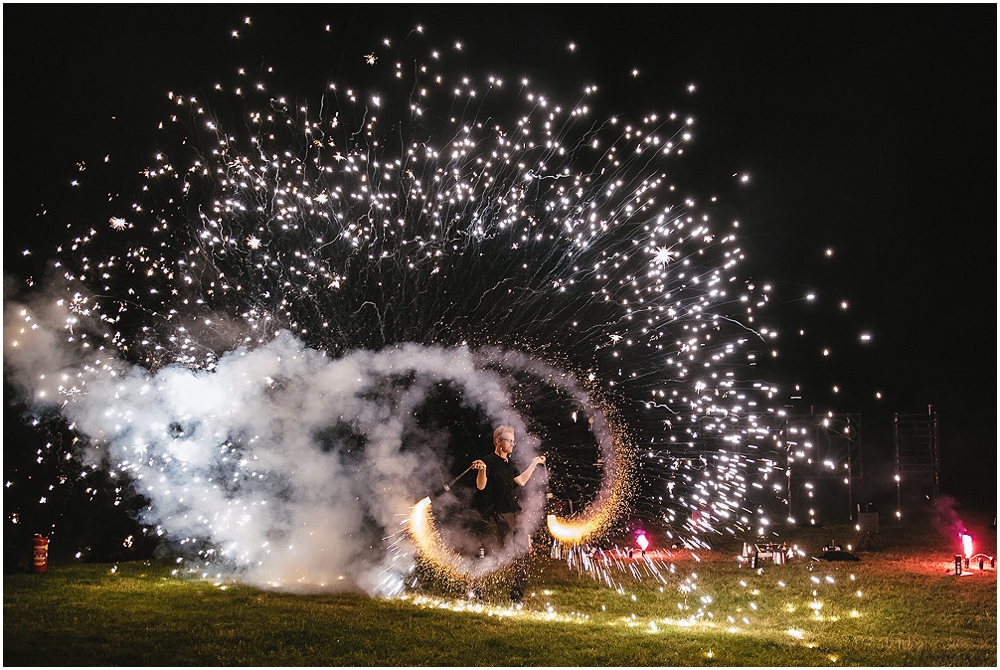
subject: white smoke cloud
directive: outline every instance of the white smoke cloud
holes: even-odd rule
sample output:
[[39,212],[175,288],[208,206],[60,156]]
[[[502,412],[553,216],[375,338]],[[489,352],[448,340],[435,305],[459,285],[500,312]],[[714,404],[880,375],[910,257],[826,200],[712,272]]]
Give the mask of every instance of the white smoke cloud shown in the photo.
[[[407,344],[377,352],[358,350],[337,359],[310,348],[287,331],[255,349],[238,348],[221,356],[210,371],[171,365],[152,372],[122,360],[115,348],[81,347],[79,340],[68,335],[66,306],[41,308],[5,301],[5,371],[39,409],[56,407],[78,432],[90,437],[87,453],[79,455],[90,465],[102,463],[131,476],[137,491],[152,501],[141,520],[179,547],[202,551],[207,573],[237,574],[250,583],[290,589],[319,589],[358,585],[372,588],[392,561],[386,556],[384,539],[398,533],[413,504],[447,481],[452,464],[443,447],[445,436],[417,427],[415,413],[436,385],[446,381],[461,389],[463,402],[482,411],[492,422],[512,424],[519,432],[518,456],[524,463],[538,451],[538,440],[527,435],[512,402],[510,384],[495,369],[496,351],[486,355],[461,347],[448,348]],[[534,517],[541,517],[541,496],[537,491],[526,507]],[[484,453],[491,444],[475,445]]]

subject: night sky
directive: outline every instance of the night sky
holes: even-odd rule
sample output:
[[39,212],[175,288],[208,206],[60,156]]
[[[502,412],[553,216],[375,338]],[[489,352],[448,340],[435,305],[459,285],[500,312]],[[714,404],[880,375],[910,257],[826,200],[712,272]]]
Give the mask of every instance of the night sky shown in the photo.
[[[194,5],[105,7],[5,5],[5,276],[35,276],[61,229],[37,213],[62,198],[81,161],[95,163],[110,152],[120,166],[141,168],[155,149],[154,129],[169,90],[197,90],[228,74],[234,63],[252,63],[277,56],[294,65],[282,80],[289,89],[357,71],[361,54],[376,50],[381,36],[400,40],[417,24],[425,25],[425,42],[446,47],[461,39],[467,67],[533,77],[554,92],[574,93],[585,83],[599,83],[606,108],[637,113],[681,105],[697,117],[686,182],[712,189],[742,172],[752,179],[724,206],[743,223],[750,274],[779,288],[775,317],[784,333],[774,377],[782,385],[804,384],[796,409],[862,413],[865,458],[891,457],[891,414],[940,413],[943,490],[995,510],[997,405],[995,344],[996,194],[996,6],[657,6],[342,6],[222,7]],[[248,13],[256,26],[237,41],[228,36]],[[818,335],[799,341],[793,335],[801,326]],[[812,304],[800,299],[813,290],[819,298]],[[871,344],[858,342],[862,332],[872,333]],[[322,30],[330,23],[336,40]]]

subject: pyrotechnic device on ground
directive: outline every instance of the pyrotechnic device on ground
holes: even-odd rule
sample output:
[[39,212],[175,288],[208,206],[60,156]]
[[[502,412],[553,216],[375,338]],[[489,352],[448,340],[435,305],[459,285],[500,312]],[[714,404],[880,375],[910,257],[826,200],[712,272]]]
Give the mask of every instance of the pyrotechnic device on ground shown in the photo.
[[971,574],[970,569],[970,563],[978,561],[979,571],[985,571],[985,565],[988,560],[990,569],[995,569],[995,556],[989,556],[983,553],[974,553],[974,545],[972,536],[966,533],[960,533],[959,536],[962,546],[963,553],[955,554],[954,559],[954,573],[957,577],[963,574],[963,566],[966,573]]

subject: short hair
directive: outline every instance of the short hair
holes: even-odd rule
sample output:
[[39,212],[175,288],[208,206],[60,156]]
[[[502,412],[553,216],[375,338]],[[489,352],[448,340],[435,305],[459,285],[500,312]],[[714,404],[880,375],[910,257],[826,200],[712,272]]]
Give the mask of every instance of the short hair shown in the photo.
[[502,434],[510,432],[513,437],[514,432],[515,432],[513,427],[508,425],[500,425],[494,430],[493,435],[493,440],[495,444]]

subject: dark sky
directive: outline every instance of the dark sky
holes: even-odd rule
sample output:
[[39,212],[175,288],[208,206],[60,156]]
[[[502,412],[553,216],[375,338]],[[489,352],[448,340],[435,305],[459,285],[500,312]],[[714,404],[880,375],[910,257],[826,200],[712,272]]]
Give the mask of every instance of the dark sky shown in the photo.
[[[577,92],[581,83],[600,83],[607,106],[638,113],[683,103],[698,117],[689,181],[711,185],[737,172],[750,172],[752,182],[730,206],[744,225],[752,275],[774,283],[789,301],[816,290],[816,305],[793,304],[777,311],[784,335],[781,382],[804,381],[822,406],[865,415],[865,450],[891,452],[891,413],[923,413],[931,403],[941,418],[943,463],[949,487],[962,488],[968,478],[995,498],[997,398],[995,316],[996,222],[996,5],[793,6],[545,5],[350,6],[316,5],[270,7],[5,5],[5,273],[37,272],[19,254],[28,245],[40,261],[54,231],[36,223],[41,204],[56,201],[76,172],[76,164],[113,152],[123,164],[144,165],[154,147],[152,136],[168,90],[196,90],[265,54],[291,60],[309,86],[351,69],[382,35],[399,41],[416,23],[426,25],[427,44],[465,43],[463,62],[548,83],[550,89]],[[245,12],[256,26],[236,44],[228,35],[240,26]],[[792,334],[802,323],[823,340],[796,343]],[[817,353],[827,343],[836,353],[825,361]],[[824,391],[835,382],[844,390],[836,399]],[[859,345],[860,332],[872,332],[872,344]],[[688,82],[699,87],[691,98],[683,93]],[[852,305],[845,314],[835,308],[842,299]],[[322,31],[330,23],[335,40]]]

